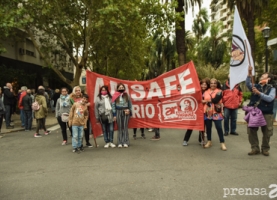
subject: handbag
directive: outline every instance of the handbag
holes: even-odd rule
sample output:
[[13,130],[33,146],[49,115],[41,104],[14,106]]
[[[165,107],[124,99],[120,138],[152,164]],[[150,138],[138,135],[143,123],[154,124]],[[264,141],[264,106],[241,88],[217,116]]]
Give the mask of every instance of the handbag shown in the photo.
[[108,117],[105,113],[105,112],[101,114],[100,115],[101,122],[107,122],[108,121]]
[[67,113],[63,113],[62,112],[61,117],[62,122],[68,122],[69,120],[69,114]]
[[217,113],[221,113],[222,112],[222,108],[221,104],[214,104],[214,108]]
[[243,109],[246,113],[246,117],[245,115],[244,119],[247,123],[249,128],[259,127],[267,125],[266,121],[262,112],[257,106],[258,106],[261,100],[261,97],[258,101],[254,106],[243,106],[242,111]]
[[242,109],[247,112],[247,114],[244,118],[247,123],[248,123],[248,127],[252,128],[257,127],[259,127],[267,125],[266,121],[261,110],[257,107],[248,106],[244,106]]

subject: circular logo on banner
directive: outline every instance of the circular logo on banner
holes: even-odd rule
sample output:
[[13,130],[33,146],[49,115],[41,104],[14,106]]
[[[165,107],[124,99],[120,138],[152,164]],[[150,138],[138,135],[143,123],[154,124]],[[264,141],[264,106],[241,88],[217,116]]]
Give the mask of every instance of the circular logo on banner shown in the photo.
[[194,112],[196,111],[197,107],[197,103],[195,99],[189,97],[185,97],[187,98],[182,99],[180,103],[180,105],[181,111]]
[[239,36],[235,35],[233,35],[232,42],[231,58],[230,65],[232,67],[236,67],[240,65],[244,62],[245,56],[245,46],[244,42]]

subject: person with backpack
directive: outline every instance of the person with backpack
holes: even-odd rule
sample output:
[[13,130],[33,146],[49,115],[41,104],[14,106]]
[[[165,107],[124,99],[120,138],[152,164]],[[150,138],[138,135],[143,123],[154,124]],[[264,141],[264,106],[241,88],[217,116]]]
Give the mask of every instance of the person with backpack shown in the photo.
[[56,103],[55,111],[55,115],[60,126],[62,133],[63,140],[62,145],[66,145],[68,140],[67,135],[67,127],[69,127],[69,129],[72,135],[72,128],[68,126],[68,117],[65,117],[69,115],[71,107],[70,98],[68,94],[68,90],[66,87],[62,87],[64,88],[61,88],[61,94]]
[[[44,130],[44,134],[47,135],[51,132],[49,131],[47,131],[45,125],[45,118],[47,117],[48,111],[45,95],[44,97],[44,91],[43,89],[39,89],[35,98],[35,102],[32,105],[33,110],[34,108],[34,114],[35,118],[37,121],[36,134],[35,132],[34,137],[41,137],[41,135],[39,133],[40,128],[42,128]],[[38,105],[35,109],[35,104],[38,104],[39,106]]]

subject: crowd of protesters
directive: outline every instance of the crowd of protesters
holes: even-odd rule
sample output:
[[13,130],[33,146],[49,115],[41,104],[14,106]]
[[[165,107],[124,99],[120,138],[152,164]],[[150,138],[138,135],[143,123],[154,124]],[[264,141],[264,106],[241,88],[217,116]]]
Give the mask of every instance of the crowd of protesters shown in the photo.
[[[82,92],[80,86],[74,87],[70,95],[67,87],[63,87],[54,91],[50,88],[45,89],[43,86],[39,86],[35,94],[33,89],[29,89],[23,85],[17,96],[14,91],[11,83],[7,83],[3,88],[0,88],[0,133],[3,120],[5,120],[6,125],[6,129],[13,129],[11,116],[15,111],[15,103],[18,106],[22,127],[25,127],[25,131],[30,131],[32,126],[33,119],[35,119],[37,125],[34,137],[41,137],[39,131],[43,129],[45,136],[51,132],[45,128],[45,123],[48,112],[54,112],[61,129],[63,140],[61,145],[66,145],[68,141],[67,128],[72,138],[72,144],[73,152],[84,151],[83,144],[83,135],[85,135],[85,142],[87,147],[92,147],[90,141],[92,130],[89,118],[95,117],[97,122],[101,124],[105,143],[104,148],[114,147],[123,148],[127,148],[130,144],[128,128],[129,121],[132,116],[132,101],[123,83],[117,84],[117,91],[111,96],[108,86],[103,85],[100,89],[96,99],[94,105],[90,105],[86,88]],[[227,149],[224,138],[229,135],[239,135],[236,131],[238,109],[242,102],[242,90],[238,84],[230,90],[229,79],[221,85],[219,81],[214,78],[206,78],[200,81],[200,85],[202,90],[202,101],[204,113],[204,130],[199,131],[198,142],[205,148],[210,148],[212,145],[212,124],[214,123],[218,135],[222,150],[226,151]],[[268,157],[270,148],[269,142],[272,135],[273,119],[274,103],[276,96],[276,91],[272,84],[272,76],[265,72],[260,78],[259,83],[254,85],[250,84],[251,72],[251,66],[249,69],[249,75],[246,80],[247,86],[252,93],[249,106],[256,106],[261,110],[266,121],[266,125],[261,127],[263,135],[262,145],[260,150],[257,134],[258,127],[248,127],[248,133],[251,150],[247,155],[255,155],[261,152]],[[187,130],[182,145],[187,146],[193,130]],[[155,135],[152,140],[160,140],[160,128],[154,128]],[[114,126],[115,122],[118,128],[117,141],[117,146],[114,142]],[[89,110],[94,106],[94,116],[89,116]],[[142,138],[145,138],[144,128],[140,128]],[[136,139],[136,133],[137,129],[133,129],[134,133],[133,138]],[[221,125],[224,120],[224,126]]]

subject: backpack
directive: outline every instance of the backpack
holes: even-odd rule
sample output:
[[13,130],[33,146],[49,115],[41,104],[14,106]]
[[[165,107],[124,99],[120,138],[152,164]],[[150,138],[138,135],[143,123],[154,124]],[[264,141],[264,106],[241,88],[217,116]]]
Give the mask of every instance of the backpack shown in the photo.
[[36,111],[40,109],[40,106],[38,102],[36,101],[35,100],[32,104],[32,110]]

